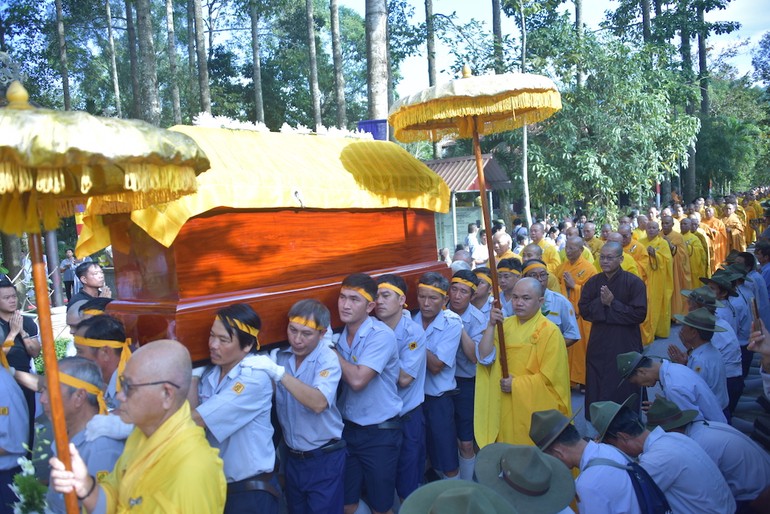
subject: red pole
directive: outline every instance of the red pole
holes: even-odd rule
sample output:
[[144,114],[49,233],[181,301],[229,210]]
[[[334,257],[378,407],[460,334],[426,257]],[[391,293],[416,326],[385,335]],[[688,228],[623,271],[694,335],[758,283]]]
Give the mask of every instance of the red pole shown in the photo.
[[[40,233],[29,233],[30,256],[32,261],[32,269],[44,363],[51,412],[52,422],[57,450],[57,456],[64,464],[67,470],[71,470],[72,466],[60,387],[58,364],[56,357],[48,293],[47,276],[43,256],[42,241]],[[75,492],[72,491],[64,496],[67,514],[75,514],[79,513],[78,502]]]
[[[492,235],[492,228],[489,211],[486,199],[486,193],[485,178],[480,147],[478,128],[477,129],[478,116],[473,116],[473,141],[474,151],[478,175],[483,219],[486,230],[486,235],[489,258],[490,277],[492,281],[492,290],[495,301],[495,306],[500,309],[501,306],[497,272]],[[499,343],[499,359],[502,369],[502,377],[505,378],[509,377],[503,325],[498,323],[497,327]]]

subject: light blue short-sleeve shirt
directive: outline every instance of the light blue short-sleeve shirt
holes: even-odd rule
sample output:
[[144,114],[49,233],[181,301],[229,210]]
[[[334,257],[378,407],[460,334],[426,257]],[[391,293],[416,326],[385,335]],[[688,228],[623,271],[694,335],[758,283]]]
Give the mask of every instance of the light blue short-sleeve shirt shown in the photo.
[[5,367],[0,366],[0,447],[5,451],[6,455],[0,455],[0,470],[9,470],[18,466],[17,459],[25,455],[23,444],[27,443],[29,430],[28,419],[29,415],[27,405],[20,386],[16,382]]
[[543,313],[547,312],[546,317],[555,324],[556,324],[565,339],[572,339],[579,340],[581,336],[574,311],[572,306],[568,299],[559,293],[546,289],[544,297]]
[[[426,349],[434,354],[436,358],[446,365],[438,374],[426,373],[425,386],[425,395],[439,396],[448,391],[456,388],[455,372],[456,368],[456,358],[462,330],[462,321],[458,315],[447,310],[443,310],[435,317],[425,330]],[[419,311],[413,318],[418,325],[423,326],[422,316]]]
[[[90,474],[98,480],[105,474],[112,472],[117,461],[123,451],[125,440],[118,440],[107,437],[99,437],[90,442],[86,441],[85,429],[72,437],[70,442],[75,445]],[[65,514],[66,510],[63,495],[56,492],[50,488],[46,497],[49,511],[58,514]],[[52,453],[56,454],[56,445],[52,442]]]
[[365,366],[375,371],[376,375],[361,391],[354,391],[343,379],[338,404],[343,419],[364,426],[378,424],[399,415],[402,408],[402,401],[397,392],[397,382],[400,368],[398,350],[394,332],[387,325],[369,316],[358,329],[351,344],[347,343],[347,326],[343,329],[336,347],[344,359],[353,364]]
[[318,414],[303,405],[279,382],[276,388],[276,404],[278,417],[286,443],[290,448],[300,451],[307,451],[317,449],[333,439],[338,439],[342,437],[343,424],[341,415],[336,403],[337,388],[341,379],[341,367],[336,353],[321,341],[315,349],[303,359],[298,369],[291,348],[281,350],[277,356],[277,363],[285,368],[286,372],[306,384],[319,390],[326,398],[327,408]]
[[199,388],[200,403],[196,410],[206,424],[206,435],[211,446],[219,449],[224,465],[224,471],[227,482],[239,481],[262,473],[272,471],[275,463],[275,449],[272,441],[273,429],[270,417],[273,389],[271,380],[265,372],[238,364],[219,382],[220,366],[215,366],[207,369],[200,381]]
[[717,421],[726,423],[726,419],[718,400],[705,381],[692,370],[686,366],[669,362],[664,360],[661,364],[660,373],[660,383],[664,396],[675,404],[682,410],[695,410],[699,412],[695,420]]
[[[470,303],[467,309],[460,315],[463,325],[464,330],[473,341],[476,348],[479,344],[488,323],[482,312]],[[456,360],[457,364],[457,368],[455,373],[456,377],[467,378],[471,378],[476,376],[476,364],[470,361],[465,354],[462,348],[462,343],[458,347]]]
[[412,320],[408,311],[403,311],[401,318],[394,330],[399,350],[400,369],[413,378],[412,382],[406,387],[398,387],[398,393],[402,400],[402,409],[400,414],[404,415],[423,403],[426,372],[426,347],[424,329]]
[[716,397],[722,409],[727,408],[729,401],[726,380],[725,367],[721,355],[718,350],[709,343],[705,343],[691,352],[688,358],[687,366],[698,374],[706,383],[710,388]]
[[711,340],[711,344],[719,351],[725,366],[726,378],[742,376],[741,352],[739,343],[735,332],[730,324],[722,318],[717,318],[716,325],[724,329],[724,332],[715,332]]

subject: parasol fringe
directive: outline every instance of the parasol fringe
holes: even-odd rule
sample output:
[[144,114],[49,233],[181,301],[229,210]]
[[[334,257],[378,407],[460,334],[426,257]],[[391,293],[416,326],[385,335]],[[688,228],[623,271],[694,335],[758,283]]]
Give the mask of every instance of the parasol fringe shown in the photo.
[[122,166],[124,173],[124,188],[130,191],[141,191],[146,192],[158,189],[165,189],[171,191],[194,191],[197,184],[194,168],[186,166],[168,166],[149,164],[126,164]]
[[[534,91],[530,92],[518,92],[512,98],[509,92],[495,96],[474,99],[464,104],[461,98],[454,97],[437,99],[415,105],[406,106],[390,116],[390,121],[394,128],[394,135],[399,141],[410,142],[426,140],[437,141],[448,135],[455,135],[460,138],[472,138],[472,117],[476,116],[485,122],[479,126],[479,134],[494,133],[518,128],[544,120],[562,108],[559,91]],[[447,119],[447,128],[434,125],[421,130],[420,125]],[[466,119],[468,123],[458,123]]]
[[34,184],[34,172],[29,169],[12,162],[0,162],[0,194],[19,192],[25,192],[31,190]]

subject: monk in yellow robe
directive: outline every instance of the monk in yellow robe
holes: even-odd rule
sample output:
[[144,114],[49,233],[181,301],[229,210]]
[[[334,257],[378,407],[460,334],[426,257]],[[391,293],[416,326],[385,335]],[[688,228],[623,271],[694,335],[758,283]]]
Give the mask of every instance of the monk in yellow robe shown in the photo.
[[632,238],[637,241],[646,238],[646,225],[650,219],[645,215],[641,214],[636,217],[637,227],[633,229]]
[[544,237],[545,231],[543,224],[538,222],[533,224],[530,228],[530,237],[533,243],[538,245],[543,251],[542,260],[546,265],[549,274],[555,274],[561,262],[557,249],[554,245],[547,243]]
[[746,214],[745,233],[745,242],[747,246],[754,242],[756,239],[756,232],[754,228],[757,224],[758,216],[753,205],[748,197],[747,197],[742,200],[743,208]]
[[[163,340],[146,344],[133,353],[120,380],[123,385],[120,416],[123,421],[135,425],[112,472],[96,481],[76,451],[72,454],[73,472],[67,471],[58,459],[52,459],[51,486],[61,493],[74,489],[86,511],[93,512],[98,503],[105,504],[107,513],[148,512],[161,512],[174,514],[224,512],[227,486],[223,470],[223,463],[216,450],[209,445],[203,429],[193,422],[189,403],[186,398],[190,387],[192,370],[189,352],[177,341]],[[147,388],[135,389],[139,384],[156,384]]]
[[674,286],[671,303],[671,311],[672,315],[677,314],[684,316],[689,312],[687,302],[687,298],[681,295],[681,290],[693,289],[689,255],[685,242],[680,232],[673,230],[673,217],[666,215],[661,216],[662,236],[668,241],[671,251],[673,259],[673,270]]
[[712,242],[713,256],[710,262],[710,271],[712,275],[725,259],[729,250],[729,243],[726,228],[724,224],[715,214],[714,207],[706,207],[705,214],[702,224],[708,227],[708,231]]
[[[581,252],[583,258],[591,264],[595,263],[594,262],[594,257],[589,247],[585,244],[583,244]],[[573,237],[579,237],[579,230],[575,226],[572,226],[565,228],[564,233],[566,238]],[[559,255],[562,265],[567,259],[566,248],[559,251]]]
[[[634,240],[632,236],[633,232],[630,225],[624,224],[619,226],[618,233],[620,240],[614,239],[612,240],[620,243],[623,247],[623,261],[620,266],[624,270],[634,274],[646,283],[649,263],[649,258],[646,245],[640,241]],[[640,326],[641,337],[643,345],[649,345],[654,341],[655,335],[655,328],[652,324],[653,320],[648,314]],[[634,263],[634,267],[625,265],[627,261]]]
[[725,207],[725,215],[722,220],[727,232],[727,236],[729,247],[728,252],[731,250],[742,252],[746,250],[746,243],[744,237],[745,226],[736,213],[736,206],[729,202]]
[[[701,223],[701,216],[699,212],[695,212],[690,215],[690,233],[698,238],[704,251],[706,265],[702,276],[709,277],[711,276],[711,267],[710,263],[713,258],[712,240],[709,236],[708,227]],[[701,278],[692,271],[693,281],[694,284],[698,284],[697,280]]]
[[557,273],[561,288],[561,292],[570,302],[576,315],[581,338],[567,349],[570,373],[570,379],[572,383],[585,385],[586,365],[586,356],[587,342],[590,335],[591,324],[580,316],[578,305],[581,295],[583,286],[589,278],[597,273],[593,265],[582,256],[583,240],[579,237],[569,237],[566,242],[565,248],[567,260],[562,263]]
[[[513,292],[515,315],[504,319],[500,309],[492,308],[490,312],[490,321],[478,346],[479,359],[477,367],[474,420],[474,432],[479,448],[497,442],[527,445],[533,445],[529,433],[532,412],[555,409],[569,417],[571,409],[570,385],[567,352],[564,339],[558,327],[547,319],[540,310],[544,300],[544,292],[539,282],[532,278],[522,278],[517,282]],[[499,341],[496,326],[502,322],[504,331],[508,374],[504,378],[499,360]]]
[[701,240],[692,231],[692,227],[698,222],[688,219],[680,223],[682,230],[682,236],[686,247],[690,262],[692,284],[691,287],[696,289],[701,277],[708,277],[707,272],[708,263],[706,253],[703,248]]
[[586,247],[588,247],[592,254],[594,262],[598,261],[599,252],[604,244],[596,235],[596,225],[592,222],[586,222],[583,227],[583,237]]
[[516,258],[520,257],[512,251],[512,239],[510,235],[503,230],[501,230],[493,235],[492,239],[493,241],[493,247],[497,264],[502,260],[509,258]]
[[650,319],[651,326],[654,330],[655,337],[669,337],[671,321],[671,299],[673,292],[673,259],[668,241],[659,236],[660,230],[658,223],[650,221],[647,225],[647,238],[640,242],[647,245],[648,260],[646,284],[647,288],[648,302],[647,315]]

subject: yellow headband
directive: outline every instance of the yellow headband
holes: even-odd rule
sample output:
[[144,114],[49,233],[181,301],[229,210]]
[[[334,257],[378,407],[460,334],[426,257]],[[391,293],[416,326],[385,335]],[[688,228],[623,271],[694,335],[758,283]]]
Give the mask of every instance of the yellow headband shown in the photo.
[[435,291],[444,296],[448,293],[444,290],[440,288],[431,285],[425,284],[418,284],[418,287],[420,287]]
[[231,327],[234,326],[240,330],[252,336],[256,339],[256,349],[259,350],[260,348],[260,344],[258,338],[259,329],[246,324],[236,319],[228,317],[223,318]]
[[60,382],[77,389],[83,389],[88,393],[96,396],[99,409],[99,414],[103,415],[109,413],[105,401],[103,391],[94,385],[72,376],[64,373],[59,373],[59,378]]
[[80,312],[82,313],[82,314],[94,316],[101,315],[105,313],[106,312],[98,309],[87,309]]
[[[131,340],[127,339],[123,342],[111,340],[90,339],[82,336],[75,336],[74,339],[75,344],[96,348],[108,347],[116,349],[122,349],[120,359],[117,370],[118,375],[122,375],[126,364],[132,353],[130,349]],[[116,391],[120,392],[122,388],[119,382],[116,385]]]
[[299,316],[296,316],[289,318],[289,322],[297,323],[308,327],[315,330],[324,331],[326,330],[326,327],[322,326],[307,318]]
[[346,289],[354,291],[358,293],[365,298],[368,302],[372,302],[374,301],[371,295],[364,289],[359,287],[343,286],[342,289]]
[[478,273],[476,274],[479,279],[483,280],[489,284],[490,285],[492,285],[492,281],[489,275],[481,273]]
[[521,272],[515,269],[504,267],[498,267],[497,270],[499,272],[506,272],[511,273],[518,276],[521,275]]
[[399,295],[400,296],[405,296],[405,293],[398,287],[392,284],[387,282],[383,282],[378,285],[378,289],[381,288],[389,289],[393,291]]
[[546,266],[543,264],[537,262],[535,263],[530,264],[524,268],[522,272],[523,274],[527,274],[529,272],[534,270],[539,269],[547,270]]
[[471,288],[472,291],[475,291],[477,289],[477,285],[472,283],[471,281],[466,280],[459,277],[453,277],[451,281],[451,283],[457,283],[465,285]]

